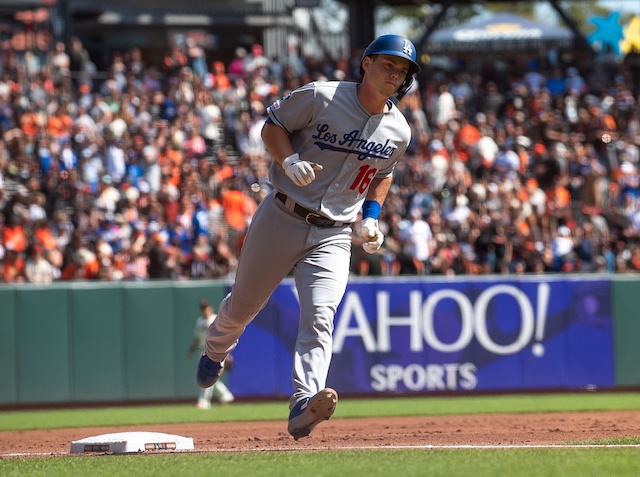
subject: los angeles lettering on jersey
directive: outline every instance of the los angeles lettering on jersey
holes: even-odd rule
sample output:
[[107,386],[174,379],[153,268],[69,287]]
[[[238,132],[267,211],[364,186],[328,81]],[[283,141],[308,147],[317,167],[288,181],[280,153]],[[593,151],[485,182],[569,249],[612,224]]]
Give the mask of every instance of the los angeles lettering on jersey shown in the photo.
[[390,144],[389,138],[383,143],[359,138],[360,130],[354,130],[343,135],[343,140],[338,140],[337,134],[330,132],[328,124],[318,124],[317,129],[318,133],[311,137],[319,140],[314,143],[322,150],[326,150],[325,149],[357,155],[358,160],[363,160],[367,158],[380,159],[389,159],[397,148]]

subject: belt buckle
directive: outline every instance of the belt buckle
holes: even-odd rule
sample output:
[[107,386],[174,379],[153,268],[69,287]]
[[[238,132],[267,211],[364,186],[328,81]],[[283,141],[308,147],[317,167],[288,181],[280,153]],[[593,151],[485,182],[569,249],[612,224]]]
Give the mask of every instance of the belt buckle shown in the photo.
[[309,219],[315,218],[320,219],[321,217],[320,215],[315,213],[310,212],[306,214],[305,221],[305,222],[311,225],[317,225],[312,221]]

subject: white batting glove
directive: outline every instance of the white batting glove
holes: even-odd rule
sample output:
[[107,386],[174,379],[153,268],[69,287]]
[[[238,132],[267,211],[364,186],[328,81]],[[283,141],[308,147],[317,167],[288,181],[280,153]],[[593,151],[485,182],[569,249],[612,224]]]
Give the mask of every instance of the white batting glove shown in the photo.
[[289,178],[298,186],[302,187],[311,183],[315,178],[315,170],[321,170],[324,168],[319,164],[308,161],[301,161],[297,152],[285,158],[282,164],[283,169]]
[[384,236],[378,227],[378,220],[371,218],[366,218],[362,220],[361,226],[362,230],[362,235],[365,239],[365,243],[363,243],[363,248],[367,253],[372,254],[377,252],[381,246],[384,240]]

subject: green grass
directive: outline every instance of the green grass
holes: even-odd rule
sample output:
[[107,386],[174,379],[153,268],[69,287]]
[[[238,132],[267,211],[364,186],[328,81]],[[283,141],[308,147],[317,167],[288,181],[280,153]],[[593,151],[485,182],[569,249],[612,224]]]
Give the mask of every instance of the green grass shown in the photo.
[[[629,410],[640,409],[640,393],[564,393],[560,394],[534,394],[443,397],[406,397],[375,399],[341,399],[333,419],[342,418],[378,416],[446,415],[465,414],[518,413],[539,413],[576,411]],[[204,413],[191,405],[171,405],[40,410],[0,412],[0,430],[17,430],[135,425],[168,424],[175,423],[274,420],[286,420],[288,409],[286,401],[259,403],[237,403],[217,413],[215,406],[211,412]]]
[[640,435],[637,437],[603,438],[578,441],[568,441],[563,444],[567,445],[587,445],[610,446],[636,446],[640,445]]
[[79,456],[64,458],[0,460],[0,474],[4,477],[66,477],[70,476],[115,477],[138,477],[142,476],[167,477],[187,476],[191,477],[306,476],[322,477],[363,476],[371,477],[408,476],[457,476],[473,473],[474,477],[481,476],[560,476],[564,477],[601,476],[636,476],[640,474],[640,461],[637,448],[560,449],[410,450],[321,452],[271,452],[247,454],[131,455]]
[[[612,439],[602,439],[567,443],[578,447],[503,449],[437,449],[354,451],[316,451],[310,452],[286,451],[216,454],[183,454],[83,455],[0,459],[0,477],[62,477],[75,476],[152,477],[273,476],[387,477],[404,476],[551,476],[576,477],[605,475],[619,477],[640,475],[640,448],[611,446],[640,446],[640,436]],[[542,413],[576,411],[625,410],[640,410],[640,393],[599,393],[584,393],[439,397],[403,397],[383,399],[342,399],[333,419],[373,416],[394,416],[511,413]],[[205,413],[189,405],[171,405],[69,409],[65,410],[0,412],[0,430],[50,429],[68,427],[111,426],[220,421],[286,420],[287,402],[237,403],[219,412],[217,407]]]

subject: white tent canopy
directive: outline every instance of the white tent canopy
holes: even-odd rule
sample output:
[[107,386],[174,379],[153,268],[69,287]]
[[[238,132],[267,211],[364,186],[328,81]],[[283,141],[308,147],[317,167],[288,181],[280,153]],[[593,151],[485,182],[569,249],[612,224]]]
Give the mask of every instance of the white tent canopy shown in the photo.
[[452,53],[500,51],[521,51],[553,46],[560,47],[566,47],[571,46],[574,36],[570,30],[560,26],[543,24],[511,13],[500,13],[489,18],[475,19],[461,25],[437,30],[428,38],[425,48],[429,53]]

